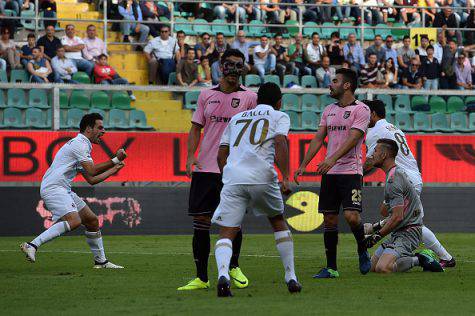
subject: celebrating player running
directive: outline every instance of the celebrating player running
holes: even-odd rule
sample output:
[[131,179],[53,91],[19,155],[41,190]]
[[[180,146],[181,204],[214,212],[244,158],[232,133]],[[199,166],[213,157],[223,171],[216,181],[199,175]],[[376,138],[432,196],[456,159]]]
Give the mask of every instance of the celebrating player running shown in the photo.
[[124,149],[119,149],[113,159],[99,164],[94,164],[91,155],[92,143],[98,144],[105,133],[102,115],[95,113],[84,115],[80,123],[80,133],[61,147],[54,159],[52,164],[45,174],[41,183],[40,194],[48,210],[53,214],[52,218],[55,223],[31,242],[23,243],[20,247],[30,262],[36,262],[36,252],[40,246],[69,231],[76,230],[82,223],[86,228],[85,234],[87,242],[94,256],[95,263],[94,268],[124,268],[108,261],[105,254],[98,219],[84,201],[71,191],[71,184],[79,170],[89,184],[94,185],[105,180],[119,171],[124,165],[123,161],[127,156]]

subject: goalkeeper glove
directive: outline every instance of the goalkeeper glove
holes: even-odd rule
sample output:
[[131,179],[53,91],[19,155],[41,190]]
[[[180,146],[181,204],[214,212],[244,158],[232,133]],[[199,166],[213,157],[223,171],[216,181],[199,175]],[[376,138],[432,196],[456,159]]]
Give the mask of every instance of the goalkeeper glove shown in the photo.
[[365,242],[367,248],[371,248],[379,242],[382,238],[382,236],[376,233],[371,235],[366,238],[365,238],[364,242]]

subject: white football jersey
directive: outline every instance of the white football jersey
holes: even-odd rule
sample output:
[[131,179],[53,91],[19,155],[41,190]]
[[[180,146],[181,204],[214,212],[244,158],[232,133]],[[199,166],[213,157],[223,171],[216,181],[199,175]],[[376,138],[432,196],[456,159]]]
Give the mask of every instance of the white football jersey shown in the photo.
[[369,128],[366,137],[367,152],[366,157],[368,157],[372,155],[377,144],[377,140],[383,138],[391,139],[397,142],[399,146],[399,150],[396,159],[396,165],[404,169],[410,180],[414,185],[418,185],[422,184],[422,178],[416,161],[408,145],[404,132],[403,132],[392,124],[383,119],[377,121],[373,128]]
[[91,143],[87,137],[80,133],[76,137],[70,140],[60,148],[55,157],[52,164],[43,177],[40,191],[43,192],[56,189],[61,188],[71,191],[71,184],[76,176],[78,171],[82,169],[81,162],[92,161],[91,153],[92,147]]
[[290,121],[289,117],[286,113],[275,110],[270,105],[260,104],[255,109],[242,112],[232,117],[222,136],[220,145],[229,145],[230,151],[226,165],[223,171],[223,184],[265,184],[277,182],[277,173],[274,167],[275,152],[274,137],[278,135],[282,135],[287,136],[290,128]]

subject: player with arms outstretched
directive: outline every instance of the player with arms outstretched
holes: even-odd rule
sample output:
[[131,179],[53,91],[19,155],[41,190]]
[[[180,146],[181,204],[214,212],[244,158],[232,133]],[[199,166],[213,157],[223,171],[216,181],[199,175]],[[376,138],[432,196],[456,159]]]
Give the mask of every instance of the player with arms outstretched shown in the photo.
[[359,257],[359,269],[362,274],[368,273],[370,269],[370,258],[364,242],[365,237],[363,224],[360,215],[362,211],[362,148],[363,138],[369,123],[370,115],[368,107],[363,103],[355,99],[354,93],[357,87],[357,77],[354,71],[347,69],[339,69],[330,86],[330,96],[338,100],[338,102],[328,105],[323,112],[319,128],[309,147],[307,152],[299,168],[295,173],[294,179],[298,184],[298,177],[304,174],[307,166],[321,148],[326,137],[328,134],[328,141],[326,159],[318,164],[317,173],[322,175],[319,203],[319,212],[324,214],[324,241],[327,261],[327,265],[314,278],[335,278],[339,276],[337,269],[338,217],[341,206],[346,220],[350,226],[358,245],[357,249]]
[[294,269],[294,258],[292,237],[283,217],[284,206],[280,188],[278,184],[278,177],[274,167],[274,160],[283,175],[282,192],[289,192],[289,156],[287,138],[290,126],[290,120],[287,114],[280,112],[282,94],[280,88],[275,83],[265,83],[259,88],[257,101],[258,105],[255,109],[237,114],[232,118],[221,139],[218,156],[218,163],[223,175],[224,186],[221,192],[221,200],[211,222],[220,225],[220,235],[215,247],[215,253],[219,277],[218,276],[217,294],[221,297],[231,296],[229,266],[233,250],[233,240],[239,231],[244,216],[248,207],[252,208],[256,215],[267,215],[274,231],[276,243],[285,271],[285,279],[288,289],[292,293],[301,291],[301,287],[297,280]]
[[[385,120],[386,114],[384,103],[379,100],[364,101],[369,106],[371,114],[369,128],[366,139],[367,152],[366,159],[364,166],[364,173],[368,173],[374,166],[373,160],[370,158],[373,154],[377,144],[377,140],[383,138],[395,140],[399,146],[399,150],[396,159],[397,166],[404,169],[410,180],[414,186],[417,193],[420,197],[422,191],[423,181],[416,160],[408,144],[404,132]],[[444,267],[454,267],[456,263],[454,258],[446,250],[441,244],[433,232],[424,225],[422,227],[422,241],[427,248],[435,252],[440,257],[440,264]],[[365,233],[368,235],[379,230],[384,224],[384,219],[374,224],[365,224]]]
[[381,207],[381,215],[387,218],[382,228],[377,232],[366,238],[367,247],[372,247],[385,236],[390,235],[376,251],[371,259],[372,263],[371,271],[379,273],[405,272],[415,266],[420,266],[426,271],[443,272],[441,265],[430,256],[422,252],[414,254],[421,241],[422,235],[422,221],[423,207],[419,195],[404,168],[395,164],[398,151],[398,144],[394,140],[382,138],[377,141],[371,157],[374,166],[382,169],[386,174],[386,178],[384,194],[384,201]]
[[84,224],[86,229],[85,233],[87,242],[94,256],[94,268],[124,268],[108,261],[105,254],[98,218],[91,210],[82,199],[77,196],[71,189],[71,184],[79,171],[90,185],[94,185],[105,180],[119,171],[124,165],[123,161],[127,156],[123,149],[119,149],[113,159],[99,164],[94,164],[91,155],[92,143],[98,144],[105,131],[103,124],[103,117],[96,112],[84,115],[80,123],[80,133],[61,147],[55,156],[52,164],[45,174],[41,183],[40,194],[47,208],[52,214],[53,225],[30,242],[23,243],[20,247],[30,262],[36,262],[36,252],[40,246]]

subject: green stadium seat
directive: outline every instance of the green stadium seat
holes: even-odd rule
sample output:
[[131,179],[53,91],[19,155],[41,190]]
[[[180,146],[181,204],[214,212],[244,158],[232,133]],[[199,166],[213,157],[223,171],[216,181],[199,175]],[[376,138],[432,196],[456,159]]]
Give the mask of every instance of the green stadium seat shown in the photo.
[[429,100],[430,109],[432,113],[445,113],[447,108],[447,106],[446,102],[442,97],[438,96],[431,96]]
[[450,124],[450,128],[452,131],[463,132],[468,132],[470,131],[468,127],[467,121],[467,117],[466,113],[460,112],[453,112],[455,113],[451,113],[450,118],[451,123]]
[[386,121],[394,125],[395,123],[395,117],[394,113],[387,113],[386,116]]
[[302,111],[322,112],[322,109],[321,109],[319,100],[317,95],[311,94],[303,94],[301,98],[301,107]]
[[35,15],[35,11],[31,10],[25,10],[27,11],[22,10],[20,15],[22,18],[20,21],[20,22],[25,29],[28,30],[35,30],[35,23],[34,19]]
[[303,28],[303,36],[308,37],[310,37],[312,33],[317,32],[317,33],[321,33],[320,29],[317,27],[317,23],[313,22],[308,22],[304,23],[304,26],[307,26]]
[[37,108],[28,108],[25,113],[26,126],[29,128],[38,129],[45,129],[49,127],[51,127],[46,124],[46,118],[44,115],[42,110]]
[[[386,112],[392,113],[394,112],[392,96],[390,95],[376,95],[376,99],[377,99],[381,101],[385,104]],[[391,111],[388,111],[389,110]]]
[[320,96],[320,100],[321,108],[324,110],[326,106],[327,106],[335,102],[336,100],[329,96],[330,95],[325,94]]
[[91,78],[84,72],[79,71],[75,73],[74,73],[72,77],[72,80],[78,81],[80,83],[86,84],[90,84],[91,82]]
[[109,96],[106,92],[102,91],[94,91],[91,95],[91,102],[90,104],[91,108],[102,109],[106,109],[104,110],[110,109],[110,101]]
[[119,91],[114,91],[112,94],[111,100],[111,104],[112,108],[124,110],[128,110],[132,109],[131,105],[131,100],[129,95],[127,92]]
[[422,105],[427,104],[429,103],[428,98],[429,97],[425,96],[415,95],[417,96],[413,96],[411,100],[411,109],[414,110],[414,108]]
[[465,104],[462,98],[457,96],[450,96],[447,101],[447,112],[451,113],[464,111],[465,109]]
[[[228,23],[224,20],[217,19],[212,22],[211,29],[213,34],[216,34],[220,32],[224,34],[224,36],[233,36],[235,33],[230,30],[229,23]],[[225,25],[216,25],[218,24],[227,24]]]
[[29,107],[26,101],[25,93],[23,89],[13,88],[8,90],[7,95],[7,103],[9,107],[25,108]]
[[287,88],[288,84],[292,83],[299,85],[300,83],[298,76],[294,75],[285,75],[283,81],[283,87],[286,88]]
[[431,126],[431,130],[433,131],[446,132],[450,132],[451,130],[448,123],[446,114],[442,113],[433,113],[431,119],[432,121]]
[[82,90],[73,90],[70,97],[69,102],[71,108],[83,109],[87,109],[86,110],[90,108],[90,99],[88,95]]
[[362,101],[360,100],[365,100],[366,98],[366,94],[361,93],[356,95],[356,99]]
[[301,86],[304,88],[317,88],[317,81],[315,76],[307,75],[303,75],[301,79]]
[[[430,125],[429,116],[427,113],[421,112],[416,112],[414,115],[414,130],[418,132],[430,132],[431,130]],[[396,113],[397,117],[398,113]]]
[[302,129],[307,130],[317,130],[320,122],[319,121],[319,116],[314,112],[307,111],[302,113]]
[[5,101],[4,91],[2,90],[0,90],[0,108],[4,108],[9,106],[7,104]]
[[[321,25],[323,26],[321,29],[321,34],[320,34],[322,39],[330,39],[332,33],[338,31],[338,30],[334,24],[330,22],[325,22]],[[311,37],[311,34],[310,35]]]
[[5,109],[3,113],[4,121],[3,127],[10,128],[26,128],[26,125],[24,124],[23,123],[21,110],[17,108],[11,107]]
[[6,70],[0,70],[0,82],[6,82],[4,83],[8,82],[7,74]]
[[291,130],[302,130],[302,127],[300,121],[299,115],[297,112],[291,111],[284,111],[289,115],[291,126]]
[[404,36],[409,35],[409,28],[403,23],[395,23],[394,22],[393,27],[401,27],[404,29],[391,29],[391,33],[396,40],[402,40]]
[[66,91],[60,91],[60,108],[65,109],[69,108],[69,97]]
[[81,120],[84,115],[84,111],[80,109],[76,108],[72,108],[72,109],[67,110],[67,123],[68,128],[75,129],[79,129],[79,125]]
[[131,112],[130,110],[129,124],[131,128],[142,130],[151,130],[154,128],[151,126],[147,125],[147,122],[145,112],[144,112],[140,110],[132,110]]
[[287,31],[288,36],[294,37],[295,35],[299,33],[298,21],[292,20],[287,20],[285,23]]
[[278,75],[265,75],[264,79],[264,83],[271,82],[275,83],[276,84],[280,87],[281,86],[280,79]]
[[26,83],[27,83],[30,81],[30,77],[28,73],[24,70],[18,69],[13,69],[10,74],[10,82],[15,83],[21,82]]
[[187,34],[185,35],[196,35],[196,33],[193,29],[193,27],[191,23],[186,19],[181,17],[175,19],[175,22],[187,22],[187,24],[174,24],[174,28],[175,32],[182,31],[183,31]]
[[184,108],[187,109],[191,110],[195,110],[197,106],[197,102],[200,92],[201,91],[189,91],[185,93],[184,98]]
[[[375,34],[373,29],[370,29],[366,27],[371,27],[371,25],[364,23],[364,31],[363,36],[364,34],[364,40],[369,41],[370,41],[374,40]],[[359,27],[357,30],[357,38],[360,38],[361,36],[361,31]]]
[[[397,127],[404,131],[414,131],[414,129],[411,120],[410,114],[406,112],[396,112],[394,122]],[[417,131],[417,126],[416,129]]]
[[470,113],[469,116],[469,124],[468,129],[469,127],[470,132],[475,132],[475,113]]
[[245,76],[245,85],[248,87],[256,86],[260,86],[261,82],[260,76],[252,74],[249,74]]
[[350,34],[352,33],[356,34],[356,31],[354,27],[353,23],[341,23],[340,26],[344,26],[349,27],[351,26],[353,28],[343,28],[339,29],[340,33],[340,38],[345,39],[347,39]]
[[29,92],[29,101],[28,103],[30,107],[42,108],[46,109],[49,108],[48,99],[47,95],[46,90],[42,89],[31,89]]
[[109,127],[115,129],[120,129],[122,130],[129,129],[132,127],[128,124],[128,120],[126,118],[125,111],[118,109],[113,109],[109,111]]
[[300,111],[299,100],[298,96],[295,94],[291,94],[287,93],[282,96],[282,110],[287,111]]
[[[194,32],[198,35],[200,35],[204,33],[208,33],[210,34],[212,33],[210,24],[205,20],[203,19],[195,19],[193,22],[193,28]],[[198,25],[194,23],[206,23],[203,25]]]
[[391,30],[392,29],[387,28],[387,25],[385,24],[378,24],[376,25],[377,29],[374,30],[375,34],[376,35],[380,35],[383,39],[384,40],[387,36],[392,35]]
[[465,99],[465,104],[471,103],[475,103],[475,96],[467,96]]
[[409,95],[398,95],[396,99],[394,104],[394,108],[395,112],[401,112],[399,111],[406,112],[412,112]]
[[[89,109],[88,113],[96,113],[100,114],[103,118],[104,123],[108,122],[107,121],[106,116],[107,118],[106,112],[105,110],[100,108],[95,108],[93,107]],[[106,123],[105,125],[107,125]]]
[[168,85],[177,85],[176,72],[171,72],[173,73],[170,73],[168,80]]
[[248,36],[253,37],[259,37],[264,34],[266,34],[266,27],[264,26],[263,25],[262,21],[257,20],[253,20],[248,23],[251,25],[247,26],[247,30],[246,32]]

